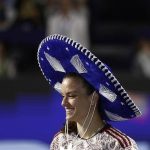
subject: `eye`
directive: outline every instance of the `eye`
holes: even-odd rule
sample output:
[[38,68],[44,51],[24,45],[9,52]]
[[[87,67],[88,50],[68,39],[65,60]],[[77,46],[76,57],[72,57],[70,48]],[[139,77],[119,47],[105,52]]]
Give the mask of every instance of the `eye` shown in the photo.
[[70,95],[67,97],[72,98],[76,98],[78,96],[76,95]]

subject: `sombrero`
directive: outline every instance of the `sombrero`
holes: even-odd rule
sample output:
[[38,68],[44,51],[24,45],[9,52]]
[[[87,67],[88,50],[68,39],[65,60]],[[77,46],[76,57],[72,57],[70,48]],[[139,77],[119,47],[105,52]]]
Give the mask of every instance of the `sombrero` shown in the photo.
[[131,99],[125,90],[121,85],[113,74],[108,66],[106,65],[92,53],[82,45],[68,37],[56,34],[49,36],[42,40],[39,46],[37,55],[38,59],[39,66],[44,76],[51,86],[55,88],[60,93],[60,86],[63,78],[67,73],[74,72],[79,74],[85,79],[98,91],[102,98],[101,98],[103,117],[105,120],[118,121],[126,120],[137,117],[141,114],[138,108]]

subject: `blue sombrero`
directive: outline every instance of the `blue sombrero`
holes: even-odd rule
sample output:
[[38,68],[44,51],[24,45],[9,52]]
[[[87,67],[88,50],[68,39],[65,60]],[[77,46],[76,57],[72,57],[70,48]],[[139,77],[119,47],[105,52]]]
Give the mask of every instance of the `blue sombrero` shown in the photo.
[[102,62],[93,54],[87,49],[80,44],[73,40],[65,36],[54,34],[56,35],[51,35],[47,37],[40,43],[37,56],[38,58],[38,62],[42,72],[46,79],[50,84],[53,87],[60,93],[60,86],[63,78],[65,74],[70,72],[74,72],[78,73],[90,83],[100,94],[102,98],[102,105],[103,117],[105,120],[118,121],[126,120],[132,118],[139,116],[141,114],[138,108],[131,99],[127,93],[107,66]]

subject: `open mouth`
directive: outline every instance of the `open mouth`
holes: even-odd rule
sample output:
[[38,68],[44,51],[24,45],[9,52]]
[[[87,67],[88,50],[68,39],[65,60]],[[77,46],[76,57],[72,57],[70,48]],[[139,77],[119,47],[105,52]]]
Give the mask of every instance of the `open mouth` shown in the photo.
[[65,107],[66,114],[74,114],[75,110],[75,108],[69,107]]
[[73,108],[67,108],[65,109],[67,113],[73,113],[75,109]]

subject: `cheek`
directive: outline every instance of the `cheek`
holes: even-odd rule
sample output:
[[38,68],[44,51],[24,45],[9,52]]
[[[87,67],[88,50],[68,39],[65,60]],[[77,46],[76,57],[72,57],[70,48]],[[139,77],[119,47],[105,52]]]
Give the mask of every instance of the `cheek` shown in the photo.
[[89,110],[90,106],[90,101],[89,103],[88,99],[82,99],[82,100],[78,105],[79,108],[83,111],[87,112]]
[[89,110],[89,104],[87,100],[88,99],[81,99],[76,103],[76,107],[82,111],[85,111],[83,110],[87,111],[88,108]]
[[73,107],[76,107],[78,105],[76,100],[69,100],[69,104]]

